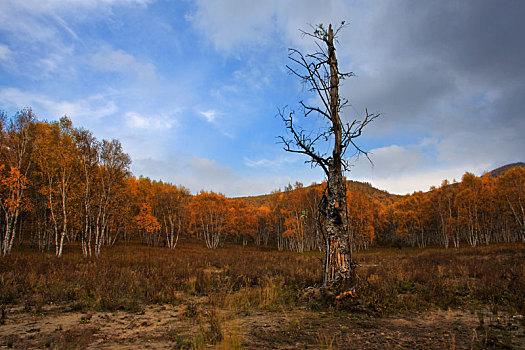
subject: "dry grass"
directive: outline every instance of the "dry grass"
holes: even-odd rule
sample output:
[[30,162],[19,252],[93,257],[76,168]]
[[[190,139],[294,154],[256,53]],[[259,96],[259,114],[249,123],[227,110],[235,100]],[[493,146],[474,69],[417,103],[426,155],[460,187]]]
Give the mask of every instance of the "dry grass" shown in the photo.
[[360,283],[359,295],[361,300],[378,313],[408,310],[414,311],[437,307],[445,309],[470,304],[497,305],[503,306],[521,314],[525,313],[525,245],[515,244],[462,249],[458,250],[431,249],[423,250],[408,249],[401,251],[378,250],[358,255],[362,266],[359,271]]
[[[525,244],[502,245],[454,250],[434,249],[377,249],[357,254],[359,284],[356,298],[349,297],[339,300],[328,290],[307,287],[321,285],[322,254],[304,254],[270,251],[252,247],[229,246],[216,250],[209,250],[196,243],[185,243],[173,250],[136,245],[109,247],[101,259],[84,259],[76,249],[68,250],[62,259],[23,248],[0,262],[0,311],[4,310],[0,319],[7,327],[16,327],[16,321],[33,317],[38,320],[52,308],[58,321],[60,313],[80,315],[72,326],[50,332],[30,333],[35,325],[16,336],[5,337],[0,346],[23,347],[27,345],[38,347],[74,348],[78,342],[82,347],[100,342],[111,328],[103,326],[119,320],[112,314],[129,315],[139,327],[156,331],[147,339],[133,333],[128,339],[142,345],[152,341],[182,349],[239,349],[244,346],[261,348],[292,347],[298,344],[324,349],[337,349],[341,347],[374,348],[385,342],[385,348],[425,346],[450,349],[468,347],[476,348],[522,346],[525,306]],[[120,335],[112,335],[115,345],[121,341]],[[404,339],[393,336],[402,332]]]
[[[306,287],[319,285],[321,280],[321,255],[303,255],[287,252],[264,251],[255,247],[228,246],[217,250],[209,250],[196,243],[186,243],[174,250],[141,246],[119,246],[107,248],[101,260],[86,259],[73,247],[59,260],[51,254],[43,254],[25,249],[15,252],[9,257],[0,259],[0,305],[24,304],[27,310],[37,310],[47,303],[66,303],[79,310],[124,310],[137,311],[145,304],[182,303],[185,295],[208,296],[213,306],[247,312],[255,309],[276,310],[296,306]],[[331,301],[327,306],[342,309],[359,307],[376,314],[453,307],[470,304],[499,305],[525,315],[525,245],[516,244],[460,249],[394,250],[380,249],[358,254],[356,258],[360,262],[358,299],[349,301]]]
[[174,250],[141,246],[120,246],[107,248],[101,259],[85,259],[75,251],[68,251],[60,260],[52,255],[26,250],[18,251],[0,261],[0,304],[23,304],[36,308],[48,303],[71,303],[74,308],[102,310],[138,310],[142,304],[179,303],[181,293],[200,296],[212,296],[220,301],[229,296],[248,291],[248,300],[232,297],[232,303],[267,306],[277,300],[274,287],[288,295],[295,295],[300,290],[319,281],[320,277],[319,261],[290,253],[265,252],[257,249],[234,246],[216,250],[209,250],[196,244],[186,244]]

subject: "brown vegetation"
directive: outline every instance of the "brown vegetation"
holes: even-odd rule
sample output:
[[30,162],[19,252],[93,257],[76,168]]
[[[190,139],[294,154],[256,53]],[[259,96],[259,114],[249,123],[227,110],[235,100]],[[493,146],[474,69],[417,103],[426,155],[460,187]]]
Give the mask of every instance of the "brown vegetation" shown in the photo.
[[[359,283],[357,298],[349,297],[336,300],[336,296],[326,292],[321,298],[309,292],[309,287],[321,285],[321,254],[303,254],[269,251],[254,247],[229,246],[210,251],[199,242],[192,243],[182,242],[176,250],[133,245],[110,247],[100,259],[84,259],[77,247],[66,248],[61,259],[24,248],[3,259],[0,268],[0,304],[5,312],[0,332],[5,342],[21,348],[30,341],[35,346],[67,347],[68,339],[79,337],[87,344],[101,344],[105,336],[119,342],[125,341],[124,335],[106,334],[122,320],[123,330],[133,321],[136,327],[150,329],[149,338],[139,332],[125,334],[137,343],[153,341],[181,348],[197,348],[212,344],[224,347],[270,348],[277,346],[282,348],[305,347],[345,348],[351,338],[353,348],[369,347],[382,342],[390,347],[422,344],[440,348],[453,341],[459,348],[489,342],[512,346],[523,345],[523,324],[518,315],[525,315],[525,247],[520,244],[446,250],[440,249],[375,249],[357,254]],[[56,319],[65,329],[48,329],[39,324]],[[16,326],[25,330],[9,337],[4,333]],[[418,327],[428,327],[429,334],[419,334]],[[75,320],[67,325],[64,319],[67,315]],[[395,339],[395,332],[399,332],[401,338]]]

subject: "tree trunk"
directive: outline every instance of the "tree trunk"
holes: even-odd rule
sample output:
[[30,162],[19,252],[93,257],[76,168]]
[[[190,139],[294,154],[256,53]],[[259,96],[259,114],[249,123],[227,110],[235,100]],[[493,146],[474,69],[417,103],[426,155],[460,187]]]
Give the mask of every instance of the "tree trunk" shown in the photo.
[[333,42],[333,30],[330,24],[328,35],[328,58],[330,69],[330,113],[334,138],[334,146],[332,154],[332,160],[328,164],[327,195],[326,228],[326,238],[328,241],[327,246],[330,250],[326,257],[330,260],[325,264],[329,267],[323,280],[325,285],[342,282],[346,286],[348,283],[352,285],[354,281],[354,273],[351,258],[351,244],[348,232],[346,210],[347,206],[346,201],[346,185],[345,180],[342,174],[342,127],[339,112],[339,90],[338,65],[335,53],[335,48]]
[[346,205],[346,187],[345,182],[340,170],[333,169],[332,176],[328,178],[327,200],[326,221],[326,246],[329,250],[326,255],[324,284],[327,285],[345,281],[345,284],[353,282],[354,273],[351,260],[351,250],[350,241],[347,228]]

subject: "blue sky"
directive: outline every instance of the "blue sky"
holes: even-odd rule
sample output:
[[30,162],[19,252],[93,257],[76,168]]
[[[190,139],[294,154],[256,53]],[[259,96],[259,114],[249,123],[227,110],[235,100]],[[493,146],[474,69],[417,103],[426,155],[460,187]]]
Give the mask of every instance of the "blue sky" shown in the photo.
[[300,100],[313,100],[298,80],[286,72],[287,48],[293,47],[307,52],[313,48],[312,41],[302,36],[298,29],[308,29],[308,24],[346,21],[349,25],[340,35],[338,53],[341,68],[357,75],[343,83],[342,92],[353,105],[342,114],[345,121],[360,118],[366,109],[383,114],[366,131],[359,144],[370,152],[374,166],[364,159],[356,160],[348,178],[367,182],[394,193],[406,193],[440,184],[443,179],[459,179],[466,170],[478,174],[509,162],[523,161],[525,122],[525,49],[523,43],[525,4],[517,1],[313,1],[186,0],[182,1],[126,0],[5,0],[0,3],[0,109],[12,114],[20,108],[31,107],[40,120],[55,120],[66,114],[75,124],[89,129],[100,139],[118,138],[133,159],[132,170],[135,174],[182,185],[194,192],[204,189],[222,192],[229,196],[256,195],[299,181],[308,184],[324,180],[320,169],[311,169],[301,156],[284,152],[276,137],[286,132],[277,112],[283,106],[295,107]]

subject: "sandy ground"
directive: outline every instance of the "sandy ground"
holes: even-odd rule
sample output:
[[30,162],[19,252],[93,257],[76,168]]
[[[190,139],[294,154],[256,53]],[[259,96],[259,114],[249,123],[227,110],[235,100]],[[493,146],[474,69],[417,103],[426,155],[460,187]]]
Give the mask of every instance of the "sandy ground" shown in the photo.
[[[221,333],[233,344],[237,340],[245,349],[317,349],[321,348],[350,349],[474,349],[495,346],[502,348],[525,349],[525,330],[524,323],[520,316],[494,312],[483,308],[472,310],[461,309],[389,316],[379,318],[345,312],[316,312],[301,308],[284,311],[256,311],[249,313],[213,309],[204,299],[178,305],[160,305],[148,306],[136,313],[122,311],[110,312],[87,312],[73,311],[66,306],[46,306],[37,311],[25,309],[21,306],[7,308],[7,315],[0,326],[0,348],[49,348],[70,349],[77,348],[100,349],[171,349],[190,348],[198,344],[199,335],[213,334],[213,324],[218,325]],[[210,340],[203,348],[214,348]],[[223,344],[223,348],[229,348],[233,345]]]

